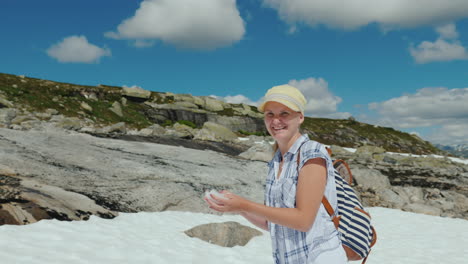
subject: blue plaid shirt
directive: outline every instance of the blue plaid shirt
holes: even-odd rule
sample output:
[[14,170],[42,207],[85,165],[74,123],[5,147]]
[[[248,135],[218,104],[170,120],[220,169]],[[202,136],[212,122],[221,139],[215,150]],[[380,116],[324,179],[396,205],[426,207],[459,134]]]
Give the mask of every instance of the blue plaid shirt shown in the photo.
[[[268,164],[269,168],[268,176],[266,181],[265,204],[272,207],[294,208],[296,204],[296,187],[298,179],[298,172],[307,161],[314,158],[322,158],[326,160],[327,168],[327,181],[325,191],[325,195],[336,212],[338,211],[337,204],[335,182],[333,178],[333,166],[331,158],[323,145],[315,141],[310,141],[307,135],[301,135],[285,155],[282,172],[281,176],[277,180],[276,176],[279,170],[279,165],[282,158],[279,149],[273,158]],[[339,234],[324,207],[321,204],[312,227],[308,232],[303,232],[276,224],[269,222],[268,224],[272,242],[273,257],[276,264],[296,264],[313,263],[316,257],[323,252],[335,249],[341,245]],[[300,148],[300,157],[299,168],[297,161],[297,156]]]

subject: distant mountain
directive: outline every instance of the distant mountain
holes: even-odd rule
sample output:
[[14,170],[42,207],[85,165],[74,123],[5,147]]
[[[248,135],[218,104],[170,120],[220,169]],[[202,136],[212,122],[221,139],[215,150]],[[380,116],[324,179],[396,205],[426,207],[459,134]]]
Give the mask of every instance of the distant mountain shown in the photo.
[[435,144],[436,147],[442,150],[459,157],[468,158],[468,144],[449,145],[447,145]]

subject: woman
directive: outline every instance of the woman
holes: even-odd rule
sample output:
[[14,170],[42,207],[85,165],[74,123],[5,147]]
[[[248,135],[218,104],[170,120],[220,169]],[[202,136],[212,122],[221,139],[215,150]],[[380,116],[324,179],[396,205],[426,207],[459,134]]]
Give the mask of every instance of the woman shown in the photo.
[[277,148],[273,158],[269,165],[269,170],[266,183],[265,204],[256,203],[226,191],[222,191],[224,198],[211,195],[215,202],[205,199],[211,208],[219,212],[229,212],[238,213],[255,225],[270,232],[272,240],[273,257],[276,263],[291,263],[338,264],[347,262],[346,255],[341,245],[338,233],[330,217],[321,203],[322,197],[326,196],[333,208],[337,211],[336,191],[333,176],[333,167],[332,162],[324,146],[308,139],[307,135],[301,135],[299,129],[304,120],[304,108],[306,104],[306,99],[298,89],[288,85],[282,85],[268,89],[263,102],[258,109],[264,113],[264,121],[269,134],[275,139]]

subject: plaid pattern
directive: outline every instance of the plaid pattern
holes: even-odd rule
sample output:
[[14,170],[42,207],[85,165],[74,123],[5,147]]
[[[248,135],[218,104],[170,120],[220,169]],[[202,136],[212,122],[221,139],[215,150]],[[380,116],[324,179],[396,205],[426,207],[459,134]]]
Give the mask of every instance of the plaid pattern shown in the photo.
[[[268,164],[269,168],[268,176],[266,181],[265,204],[272,207],[295,208],[296,188],[298,177],[298,172],[309,159],[318,158],[326,159],[328,177],[325,191],[325,195],[336,212],[338,210],[337,206],[335,182],[333,177],[334,171],[332,161],[327,152],[324,146],[317,142],[309,140],[307,135],[303,135],[297,140],[285,155],[282,174],[279,179],[276,178],[281,160],[281,152],[278,150],[273,158]],[[296,264],[313,263],[314,259],[321,253],[341,247],[339,235],[323,205],[321,205],[312,228],[307,232],[302,232],[269,222],[269,228],[272,241],[273,258],[277,264]],[[297,160],[297,156],[300,148],[300,161],[298,167]]]

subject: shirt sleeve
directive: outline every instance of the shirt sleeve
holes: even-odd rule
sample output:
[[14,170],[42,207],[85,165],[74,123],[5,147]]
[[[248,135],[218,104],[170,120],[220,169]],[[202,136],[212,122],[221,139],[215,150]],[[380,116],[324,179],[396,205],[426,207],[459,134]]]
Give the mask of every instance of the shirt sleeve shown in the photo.
[[317,142],[311,141],[307,141],[300,149],[300,160],[298,168],[299,172],[305,164],[305,163],[311,159],[317,158],[321,158],[325,160],[326,162],[327,175],[333,175],[333,170],[329,171],[333,167],[331,158],[323,145]]

